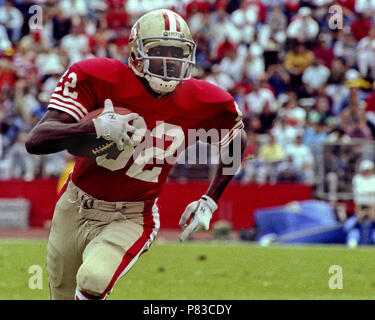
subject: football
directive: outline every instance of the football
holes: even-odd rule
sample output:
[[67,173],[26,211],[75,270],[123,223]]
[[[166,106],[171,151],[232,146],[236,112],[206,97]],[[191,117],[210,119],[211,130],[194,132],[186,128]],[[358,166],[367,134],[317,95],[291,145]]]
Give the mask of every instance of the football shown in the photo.
[[[68,146],[67,151],[71,154],[79,157],[90,158],[95,158],[102,155],[107,154],[107,158],[114,159],[118,156],[120,152],[114,142],[106,140],[102,138],[97,139],[95,133],[94,135],[90,134],[91,135],[82,136],[78,138],[72,139]],[[102,113],[104,108],[99,108],[89,113],[83,118],[79,121],[82,122],[89,121],[96,118]],[[115,112],[119,114],[125,115],[133,112],[126,108],[118,107],[114,107]]]

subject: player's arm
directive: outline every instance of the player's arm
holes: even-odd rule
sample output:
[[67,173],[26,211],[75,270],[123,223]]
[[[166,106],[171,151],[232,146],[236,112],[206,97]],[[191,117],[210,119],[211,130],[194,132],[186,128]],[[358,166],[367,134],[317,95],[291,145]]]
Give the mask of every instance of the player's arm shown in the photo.
[[[202,230],[208,230],[212,215],[217,209],[217,204],[223,192],[231,180],[238,169],[241,163],[247,143],[247,137],[246,132],[242,129],[227,146],[221,149],[221,155],[220,160],[207,192],[200,199],[189,204],[182,215],[179,224],[184,230],[180,236],[180,240],[183,241],[189,236],[195,232]],[[191,222],[187,225],[189,218],[192,218]]]
[[241,164],[246,147],[247,143],[247,134],[243,128],[240,133],[230,142],[228,146],[220,150],[221,154],[219,161],[209,187],[206,193],[207,197],[208,196],[217,203],[226,187],[232,179]]
[[[233,102],[227,104],[212,122],[216,129],[226,129],[230,131],[219,141],[211,141],[211,144],[217,145],[220,149],[220,160],[213,178],[207,191],[200,199],[189,204],[182,215],[179,224],[184,230],[179,238],[182,242],[189,236],[195,232],[202,230],[208,230],[212,215],[217,209],[217,203],[226,187],[232,179],[241,164],[244,153],[247,143],[247,136],[243,128],[242,115],[235,103]],[[190,224],[187,223],[191,217]]]
[[95,127],[93,121],[77,122],[72,116],[65,112],[54,109],[48,109],[48,110],[43,117],[38,123],[30,132],[28,135],[27,140],[25,145],[28,152],[34,154],[48,154],[58,152],[66,149],[73,138],[89,134],[95,134]]
[[[96,135],[97,139],[102,138],[115,142],[119,150],[123,149],[125,143],[132,144],[127,132],[134,132],[135,129],[129,125],[129,121],[134,120],[138,115],[134,114],[122,115],[115,113],[111,99],[105,99],[103,112],[96,118],[91,121],[81,121],[87,114],[94,110],[96,106],[103,104],[103,100],[99,93],[102,84],[100,80],[83,70],[99,67],[102,62],[94,59],[88,59],[88,60],[76,63],[69,68],[61,78],[52,95],[48,105],[48,111],[38,124],[35,126],[28,136],[26,147],[28,152],[36,154],[46,154],[61,151],[67,148],[71,142],[79,142],[79,136]],[[85,68],[81,67],[83,62]]]
[[53,109],[49,109],[45,115],[37,125],[32,130],[29,134],[26,143],[26,148],[29,153],[38,154],[45,154],[57,152],[66,149],[73,141],[77,142],[81,136],[94,135],[98,138],[102,138],[115,142],[119,150],[123,150],[125,144],[131,145],[132,142],[128,134],[135,132],[135,128],[128,123],[137,118],[137,114],[133,113],[125,115],[121,115],[114,112],[114,107],[110,99],[106,99],[104,108],[101,114],[96,118],[91,121],[76,122],[76,119],[65,112]]

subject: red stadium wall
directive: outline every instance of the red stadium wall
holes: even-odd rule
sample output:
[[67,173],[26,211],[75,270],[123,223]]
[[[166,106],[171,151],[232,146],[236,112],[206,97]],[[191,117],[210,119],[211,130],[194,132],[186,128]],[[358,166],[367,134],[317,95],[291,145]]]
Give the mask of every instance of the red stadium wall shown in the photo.
[[[303,185],[291,184],[266,185],[262,186],[256,185],[243,185],[233,182],[226,189],[220,201],[218,212],[215,213],[213,222],[219,219],[226,219],[232,222],[233,226],[236,230],[243,228],[248,228],[254,225],[253,213],[255,209],[273,206],[282,205],[288,202],[293,201],[307,200],[312,198],[312,187]],[[40,227],[44,226],[45,222],[51,219],[56,198],[57,180],[36,180],[31,182],[19,181],[0,181],[0,198],[16,198],[20,197],[28,199],[32,205],[30,217],[30,226],[35,227]],[[177,182],[170,182],[165,185],[163,193],[158,201],[162,228],[178,228],[178,222],[183,211],[186,205],[200,197],[208,189],[208,182],[189,182],[185,183]]]

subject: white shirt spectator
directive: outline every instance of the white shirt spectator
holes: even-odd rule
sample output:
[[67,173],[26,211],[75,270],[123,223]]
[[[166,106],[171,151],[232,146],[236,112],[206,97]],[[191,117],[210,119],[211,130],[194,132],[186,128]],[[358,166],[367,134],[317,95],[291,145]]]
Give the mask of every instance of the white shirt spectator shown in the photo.
[[126,10],[129,14],[134,15],[141,15],[147,12],[158,9],[167,8],[167,9],[172,7],[173,6],[177,6],[179,5],[179,1],[175,0],[151,0],[153,1],[147,0],[127,0],[126,5]]
[[355,5],[354,7],[356,12],[359,13],[363,13],[367,14],[375,11],[375,0],[355,0]]
[[258,80],[263,76],[264,76],[265,70],[265,65],[263,57],[255,57],[251,55],[250,54],[246,60],[245,68],[246,74],[246,75],[249,79],[257,81]]
[[261,45],[257,42],[253,42],[250,46],[248,50],[248,55],[246,59],[246,63],[245,65],[246,71],[246,75],[249,79],[257,81],[263,76],[264,76],[265,70],[265,64],[263,56],[263,51],[264,51]]
[[89,43],[87,36],[83,34],[69,34],[65,36],[64,36],[61,41],[61,47],[69,56],[70,60],[70,64],[72,64],[81,60],[84,58],[83,53],[88,51]]
[[306,110],[298,106],[294,100],[288,102],[287,105],[279,110],[278,116],[285,117],[286,120],[288,124],[294,126],[298,129],[302,129],[304,126],[306,119]]
[[0,134],[0,161],[3,156],[3,137],[1,133]]
[[[304,169],[308,168],[312,169],[312,168],[314,161],[313,155],[311,151],[307,146],[302,143],[295,142],[295,143],[287,145],[285,151],[287,156],[291,157],[295,166],[300,169]],[[296,139],[296,140],[300,139],[298,135]]]
[[49,52],[43,53],[42,53],[37,56],[35,63],[38,69],[39,75],[42,76],[53,74],[59,74],[63,72],[64,71],[64,67],[61,63],[60,58],[58,54],[52,51]]
[[302,79],[303,83],[304,83],[314,89],[317,89],[323,86],[327,81],[330,75],[330,71],[329,68],[322,64],[320,64],[314,65],[314,64],[310,66],[303,72]]
[[255,25],[258,19],[258,10],[257,6],[252,6],[254,5],[247,6],[246,1],[242,1],[242,6],[238,9],[233,12],[231,18],[233,22],[236,26]]
[[354,200],[356,204],[361,205],[374,205],[375,203],[375,176],[373,173],[370,177],[365,177],[360,174],[356,174],[353,179],[353,190]]
[[272,128],[271,133],[275,136],[278,143],[282,145],[284,148],[295,140],[299,132],[300,131],[296,128],[287,124],[285,119],[280,119],[274,127]]
[[207,76],[205,80],[227,91],[228,91],[234,88],[235,84],[234,80],[226,73],[224,72],[220,72],[219,68],[221,68],[217,65],[212,66],[212,72]]
[[213,46],[215,46],[219,43],[224,41],[225,39],[229,39],[230,42],[235,43],[239,43],[242,39],[243,35],[242,30],[236,27],[232,22],[229,15],[226,12],[225,13],[219,11],[212,14],[213,18],[216,21],[212,23],[212,28],[215,32],[214,42]]
[[319,24],[310,16],[311,10],[305,7],[300,8],[296,17],[292,20],[287,29],[287,36],[293,39],[299,39],[303,41],[312,40],[318,35],[319,31]]
[[221,72],[224,72],[231,76],[231,78],[235,80],[235,81],[239,81],[242,79],[244,68],[245,61],[245,57],[239,54],[238,54],[237,50],[233,50],[227,54],[222,60],[220,63],[219,68]]
[[4,51],[12,47],[12,45],[10,41],[6,30],[4,26],[0,24],[0,51]]
[[363,160],[360,164],[359,168],[359,172],[353,178],[352,184],[353,188],[353,193],[354,201],[356,205],[375,205],[375,174],[373,173],[374,165],[372,161],[368,160]]
[[88,9],[85,0],[61,0],[60,3],[60,7],[64,13],[67,17],[70,17],[74,15],[85,16],[88,14]]
[[242,36],[242,40],[247,43],[251,42],[254,36],[255,30],[254,26],[258,18],[258,13],[254,9],[250,7],[248,9],[246,1],[242,1],[240,8],[234,11],[231,15],[231,20],[236,27],[241,30]]
[[21,28],[24,20],[22,14],[18,8],[12,6],[10,7],[6,5],[3,6],[0,6],[0,24],[4,25],[7,28],[13,29],[16,28]]
[[366,77],[369,70],[370,70],[374,73],[371,75],[375,75],[375,28],[372,28],[369,33],[369,35],[363,38],[358,42],[357,47],[357,62],[359,70],[362,76]]
[[271,111],[276,111],[277,107],[276,100],[274,95],[272,91],[268,88],[261,88],[254,90],[247,95],[246,97],[246,101],[252,113],[259,114],[262,112],[264,106],[267,104],[269,105]]

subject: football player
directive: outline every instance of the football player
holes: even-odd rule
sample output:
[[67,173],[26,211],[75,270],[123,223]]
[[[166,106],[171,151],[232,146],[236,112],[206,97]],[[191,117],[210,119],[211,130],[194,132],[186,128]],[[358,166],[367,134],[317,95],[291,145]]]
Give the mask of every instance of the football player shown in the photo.
[[[130,52],[128,66],[117,60],[104,58],[92,58],[75,63],[65,72],[52,95],[45,115],[29,134],[26,144],[27,151],[34,154],[47,154],[67,149],[70,143],[90,134],[116,143],[119,152],[116,157],[102,155],[95,158],[77,158],[75,167],[60,193],[55,208],[47,246],[47,267],[50,286],[51,299],[105,299],[118,279],[125,275],[143,252],[147,251],[159,230],[159,218],[157,199],[175,161],[166,161],[197,141],[187,138],[190,130],[216,130],[227,134],[211,138],[210,143],[219,146],[223,155],[207,191],[201,198],[188,205],[181,217],[180,224],[183,229],[179,240],[184,240],[196,231],[209,229],[210,220],[217,207],[217,203],[222,193],[234,175],[223,173],[229,165],[224,159],[236,152],[241,159],[246,142],[241,115],[231,95],[210,83],[190,77],[195,61],[196,46],[191,36],[187,23],[177,14],[169,10],[156,10],[142,16],[133,26],[129,41]],[[88,113],[104,106],[104,111],[92,121],[79,121]],[[115,112],[114,106],[130,109],[132,113],[123,115]],[[149,143],[136,144],[134,137],[138,135]],[[234,146],[236,141],[242,142],[239,151]]]

